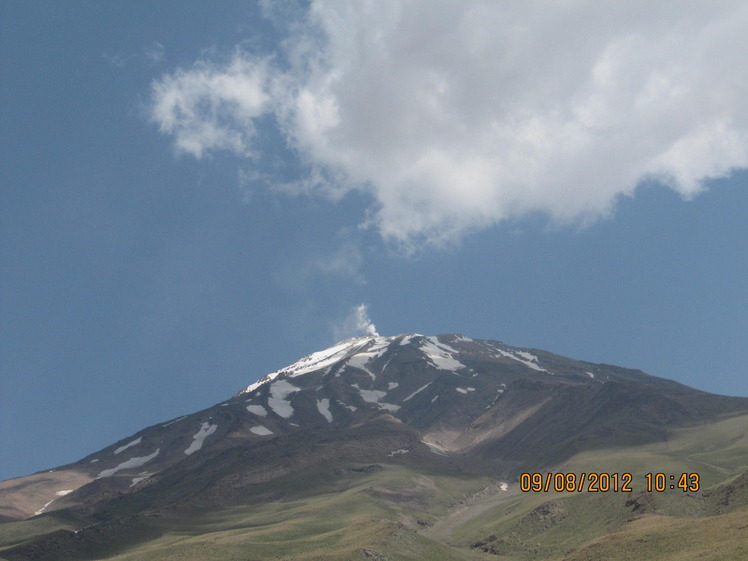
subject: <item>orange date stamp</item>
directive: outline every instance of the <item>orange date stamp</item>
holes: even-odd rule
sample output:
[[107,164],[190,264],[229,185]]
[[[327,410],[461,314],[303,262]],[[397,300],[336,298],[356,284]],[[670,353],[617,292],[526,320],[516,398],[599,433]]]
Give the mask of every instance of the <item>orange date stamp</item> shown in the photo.
[[[632,474],[627,472],[617,473],[600,472],[562,473],[549,472],[545,473],[521,473],[519,480],[521,492],[624,492],[629,493],[633,491],[632,485],[634,478]],[[683,473],[677,474],[655,473],[648,473],[643,476],[647,492],[663,492],[677,489],[687,492],[698,492],[700,487],[700,477],[698,473]]]

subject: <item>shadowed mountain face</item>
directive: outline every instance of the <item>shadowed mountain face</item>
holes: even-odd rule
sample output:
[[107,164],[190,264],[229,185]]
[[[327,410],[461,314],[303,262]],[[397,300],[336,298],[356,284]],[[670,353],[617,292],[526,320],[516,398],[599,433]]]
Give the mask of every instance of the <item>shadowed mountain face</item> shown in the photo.
[[[56,512],[85,535],[82,528],[140,516],[188,508],[218,508],[281,496],[286,492],[272,481],[317,481],[345,477],[363,465],[397,464],[413,470],[511,479],[521,472],[553,468],[580,452],[665,441],[674,429],[707,423],[748,412],[748,399],[708,394],[633,370],[572,360],[541,351],[515,348],[497,342],[471,339],[460,335],[424,336],[414,334],[391,337],[365,337],[346,340],[260,379],[224,402],[205,410],[147,428],[71,465],[0,483],[0,520],[20,520]],[[44,552],[70,550],[71,545],[50,545],[49,540],[76,540],[67,535],[41,538]],[[34,558],[27,548],[0,553],[8,559]],[[87,558],[84,551],[69,558]]]

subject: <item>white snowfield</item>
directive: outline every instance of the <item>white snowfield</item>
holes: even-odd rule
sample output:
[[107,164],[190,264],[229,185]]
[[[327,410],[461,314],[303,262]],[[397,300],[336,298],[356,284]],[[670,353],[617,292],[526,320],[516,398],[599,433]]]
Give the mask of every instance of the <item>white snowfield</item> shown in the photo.
[[369,403],[377,404],[381,408],[393,412],[395,412],[400,409],[400,406],[393,404],[379,401],[385,396],[387,392],[379,390],[368,390],[360,388],[356,383],[351,385],[358,390],[363,400]]
[[423,335],[415,333],[417,334],[412,334],[405,336],[400,342],[400,346],[404,346],[410,343],[412,339],[420,337]]
[[[386,337],[376,336],[365,336],[344,340],[327,349],[309,354],[292,364],[264,376],[244,389],[239,395],[252,392],[262,386],[273,381],[282,374],[292,378],[316,371],[327,369],[342,361],[349,359],[348,364],[363,370],[373,377],[375,376],[366,366],[369,362],[381,356],[393,342],[403,336]],[[422,335],[412,334],[402,338],[399,345],[405,345],[413,339]],[[367,347],[365,351],[359,352],[363,347]]]
[[463,394],[467,394],[469,392],[475,391],[475,389],[474,387],[470,387],[464,388],[459,387],[455,389],[457,390],[456,391]]
[[443,343],[440,343],[436,337],[424,337],[420,349],[435,368],[443,370],[455,371],[466,367],[451,355],[460,353],[457,350]]
[[499,353],[497,356],[500,357],[510,358],[523,364],[529,368],[539,371],[550,373],[552,373],[538,365],[538,357],[526,351],[509,351],[493,346],[492,349]]
[[292,405],[286,398],[291,394],[296,392],[300,389],[293,385],[285,379],[274,381],[270,387],[270,395],[267,401],[270,408],[278,415],[286,419],[291,417],[294,412]]
[[123,446],[118,448],[114,452],[115,455],[120,453],[129,448],[136,445],[140,444],[142,440],[142,437],[140,437]]
[[51,499],[53,500],[48,501],[44,506],[37,510],[36,510],[34,514],[37,516],[43,514],[47,507],[53,503],[55,499]]
[[[56,499],[52,499],[34,513],[37,516],[43,514],[44,512]],[[60,490],[55,493],[56,497],[61,497],[73,492],[75,489],[69,489],[67,490]]]
[[394,404],[383,402],[381,402],[377,405],[382,409],[384,409],[394,413],[400,409],[400,406]]
[[268,374],[256,382],[248,386],[241,394],[251,392],[268,382],[275,380],[280,374],[285,373],[290,377],[294,377],[332,366],[356,350],[362,347],[369,341],[373,339],[387,339],[376,337],[363,337],[345,340],[327,349],[309,354],[298,361],[277,371]]
[[427,388],[427,387],[431,385],[431,382],[428,383],[422,386],[412,393],[405,398],[404,397],[403,402],[408,401],[416,395]]
[[378,403],[381,398],[385,397],[386,392],[379,390],[368,390],[360,388],[356,383],[351,385],[358,390],[363,400],[369,403]]
[[329,409],[330,400],[326,398],[317,401],[317,408],[321,415],[322,414],[329,423],[333,423],[333,416]]
[[456,335],[455,337],[455,341],[461,342],[465,342],[470,343],[474,340],[464,335]]
[[372,380],[376,379],[376,375],[368,369],[366,365],[376,357],[370,353],[360,353],[353,356],[347,361],[347,365],[364,371],[372,378]]
[[124,462],[113,468],[104,470],[98,474],[98,478],[109,477],[117,473],[118,471],[140,467],[155,458],[160,452],[160,448],[148,456],[134,457]]
[[251,413],[260,416],[264,417],[268,414],[266,409],[261,405],[250,405],[245,408]]
[[372,343],[365,352],[357,352],[347,362],[348,365],[363,370],[369,374],[372,379],[376,378],[375,374],[370,371],[366,365],[370,362],[381,356],[388,348],[393,338],[377,337],[369,339]]
[[261,436],[265,436],[273,434],[273,432],[269,429],[261,425],[258,425],[251,428],[250,429],[251,432],[257,435]]
[[218,425],[203,422],[197,433],[193,435],[193,441],[190,445],[184,452],[187,456],[199,451],[202,447],[205,439],[214,433],[218,427]]

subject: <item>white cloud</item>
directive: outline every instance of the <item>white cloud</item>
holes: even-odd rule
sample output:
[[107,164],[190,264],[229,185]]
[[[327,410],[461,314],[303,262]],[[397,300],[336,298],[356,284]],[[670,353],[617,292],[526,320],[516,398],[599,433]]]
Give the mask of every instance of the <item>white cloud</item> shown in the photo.
[[336,340],[341,340],[352,337],[363,336],[378,336],[377,330],[368,315],[367,306],[362,303],[352,309],[347,317],[337,325],[333,327],[333,335]]
[[442,244],[502,220],[540,211],[560,222],[592,221],[611,212],[618,197],[631,194],[643,179],[657,179],[688,199],[704,188],[705,182],[748,166],[748,71],[743,59],[748,46],[748,5],[742,2],[671,2],[582,0],[571,2],[523,2],[410,0],[406,2],[353,2],[313,1],[306,18],[297,19],[275,62],[238,51],[228,63],[203,62],[161,78],[153,87],[153,118],[164,133],[172,135],[178,148],[198,158],[215,149],[251,155],[255,120],[269,113],[277,119],[289,145],[310,168],[303,189],[336,198],[355,188],[370,192],[375,202],[368,220],[384,237],[409,249],[423,243]]
[[251,146],[254,134],[254,119],[263,115],[268,109],[269,94],[267,88],[266,63],[262,60],[254,60],[237,53],[227,65],[218,65],[205,61],[198,62],[191,70],[179,70],[153,83],[151,116],[162,132],[173,136],[177,149],[199,158],[211,150],[229,150],[245,156],[252,156]]

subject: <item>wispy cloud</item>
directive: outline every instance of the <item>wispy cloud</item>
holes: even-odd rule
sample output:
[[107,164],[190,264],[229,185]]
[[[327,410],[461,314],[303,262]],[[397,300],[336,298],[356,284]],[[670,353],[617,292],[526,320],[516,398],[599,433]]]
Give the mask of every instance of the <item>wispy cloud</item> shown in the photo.
[[307,13],[297,20],[275,61],[239,51],[226,63],[206,59],[162,77],[153,84],[152,118],[174,140],[178,149],[199,158],[214,150],[228,150],[244,156],[254,153],[256,119],[272,114],[290,146],[308,166],[309,177],[300,183],[308,192],[337,197],[354,188],[371,192],[375,201],[368,220],[384,238],[409,249],[424,243],[441,245],[505,219],[540,212],[559,222],[589,222],[611,213],[619,196],[632,194],[641,180],[656,179],[688,199],[702,190],[707,181],[748,165],[748,69],[743,60],[748,44],[748,5],[742,2],[618,2],[591,0],[570,3],[412,0],[405,2],[313,1]]
[[103,52],[101,56],[108,64],[116,68],[124,68],[127,64],[127,58],[117,54],[113,55],[106,52]]
[[124,68],[132,63],[138,64],[145,61],[152,66],[163,62],[165,57],[165,48],[159,41],[154,41],[143,48],[142,52],[134,52],[111,54],[107,52],[102,53],[102,58],[110,65],[117,68]]
[[355,238],[349,238],[343,242],[330,253],[326,255],[317,257],[311,266],[315,272],[327,275],[333,275],[354,280],[361,284],[365,284],[365,280],[361,272],[361,268],[363,260],[361,248],[358,242]]
[[165,49],[163,45],[157,41],[154,41],[144,49],[144,54],[147,60],[152,64],[157,64],[163,61],[165,54]]
[[362,303],[352,308],[349,314],[343,320],[333,327],[333,335],[336,340],[341,340],[352,337],[361,336],[379,336],[375,326],[369,317],[366,304]]

